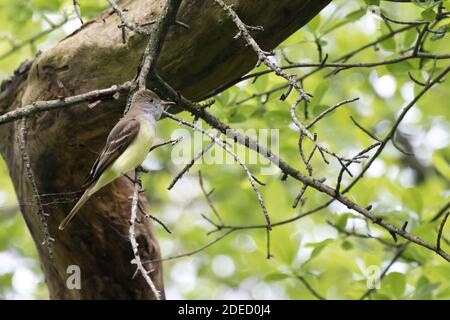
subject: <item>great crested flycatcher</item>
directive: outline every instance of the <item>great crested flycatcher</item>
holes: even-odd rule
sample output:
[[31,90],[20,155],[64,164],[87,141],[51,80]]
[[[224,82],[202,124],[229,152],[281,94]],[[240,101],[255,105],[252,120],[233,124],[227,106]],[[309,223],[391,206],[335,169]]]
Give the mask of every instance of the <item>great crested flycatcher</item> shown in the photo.
[[94,164],[83,187],[87,187],[84,193],[70,212],[60,224],[59,229],[63,230],[79,210],[91,196],[102,188],[116,179],[139,166],[145,159],[152,145],[154,139],[157,120],[161,117],[164,102],[154,93],[148,90],[140,90],[134,94],[129,110],[114,127],[109,134],[105,145]]

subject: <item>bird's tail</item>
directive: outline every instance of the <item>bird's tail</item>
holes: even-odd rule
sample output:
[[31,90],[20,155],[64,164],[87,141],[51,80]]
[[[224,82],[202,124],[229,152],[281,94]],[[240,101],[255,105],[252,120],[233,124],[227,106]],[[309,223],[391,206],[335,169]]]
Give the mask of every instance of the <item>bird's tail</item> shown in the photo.
[[70,212],[64,219],[59,226],[59,230],[63,230],[73,218],[80,209],[86,202],[90,197],[91,195],[90,188],[88,188]]

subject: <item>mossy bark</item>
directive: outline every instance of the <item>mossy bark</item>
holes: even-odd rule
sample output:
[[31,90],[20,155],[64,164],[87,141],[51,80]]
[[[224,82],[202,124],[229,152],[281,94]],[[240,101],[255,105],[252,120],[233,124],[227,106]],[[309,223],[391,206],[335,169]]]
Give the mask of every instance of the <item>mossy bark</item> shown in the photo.
[[[128,238],[128,221],[130,213],[130,202],[128,198],[132,193],[132,184],[124,177],[105,188],[89,201],[66,230],[58,231],[56,227],[74,203],[61,204],[45,208],[49,215],[50,232],[55,239],[54,256],[51,260],[42,244],[43,234],[36,208],[32,206],[22,207],[23,215],[37,246],[51,299],[145,299],[153,297],[142,277],[132,277],[136,269],[130,264],[132,253]],[[0,94],[0,114],[36,101],[87,92],[96,88],[104,88],[133,79],[147,39],[127,30],[127,42],[123,44],[118,17],[106,11],[94,21],[90,22],[24,67]],[[177,19],[189,25],[190,29],[173,26],[168,35],[158,65],[158,71],[164,79],[188,98],[195,100],[236,79],[252,69],[256,62],[256,56],[243,41],[232,39],[238,30],[226,15],[210,0],[184,0]],[[121,116],[125,100],[123,96],[118,100],[105,101],[91,109],[85,104],[62,110],[41,113],[28,119],[27,149],[40,193],[58,193],[78,190],[90,168],[109,131]],[[246,24],[264,26],[264,31],[254,35],[264,50],[271,50],[316,15],[331,0],[228,0]],[[7,163],[19,200],[34,198],[18,148],[19,122],[0,126],[0,150]],[[127,18],[140,24],[158,18],[164,0],[128,0],[120,4],[128,9]],[[138,224],[136,231],[143,259],[156,259],[160,257],[158,244],[149,222]],[[81,290],[69,290],[66,286],[68,265],[78,265],[81,269]],[[162,265],[156,262],[150,275],[163,293]]]

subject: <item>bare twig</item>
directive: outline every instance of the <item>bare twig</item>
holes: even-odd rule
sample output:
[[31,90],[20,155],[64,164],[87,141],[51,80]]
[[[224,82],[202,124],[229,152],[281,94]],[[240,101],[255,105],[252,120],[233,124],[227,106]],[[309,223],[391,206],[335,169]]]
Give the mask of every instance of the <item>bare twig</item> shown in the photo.
[[128,21],[125,15],[125,12],[116,4],[115,0],[107,0],[114,12],[118,15],[121,22],[121,25],[118,26],[124,30],[123,28],[126,27],[131,30],[143,35],[149,36],[151,33],[147,30],[141,26],[135,23]]
[[258,63],[263,63],[277,75],[285,79],[289,84],[287,92],[283,95],[281,99],[285,100],[289,94],[292,88],[296,90],[300,96],[301,101],[302,99],[309,100],[309,95],[305,93],[293,75],[289,75],[283,72],[281,68],[275,63],[269,59],[270,53],[264,51],[250,34],[249,29],[256,30],[260,30],[262,27],[252,27],[245,24],[236,13],[232,8],[232,6],[227,5],[221,0],[212,0],[219,6],[220,6],[233,21],[236,25],[239,30],[238,36],[242,36],[248,44],[254,50],[257,55],[259,60]]
[[393,137],[398,127],[410,109],[419,101],[422,96],[436,84],[440,82],[446,75],[450,70],[450,66],[448,66],[437,76],[424,87],[422,89],[414,98],[414,99],[405,106],[397,118],[397,119],[391,129],[386,136],[381,142],[379,147],[375,153],[369,160],[363,168],[358,176],[355,177],[355,178],[346,189],[344,193],[350,190],[364,175],[378,157],[382,152],[388,143]]
[[304,285],[311,294],[319,300],[327,300],[317,292],[307,281],[304,277],[300,275],[296,275],[297,279]]
[[[406,243],[400,247],[397,252],[394,256],[390,262],[386,267],[381,274],[379,279],[378,280],[380,283],[384,277],[385,277],[387,273],[393,265],[402,255],[406,249],[408,245],[408,243]],[[372,288],[370,288],[358,299],[363,300],[371,295],[376,289]]]
[[360,124],[351,116],[350,118],[356,127],[357,127],[362,131],[365,133],[371,138],[379,142],[381,142],[381,139],[376,136],[376,135],[365,128]]
[[293,206],[293,208],[295,208],[299,205],[298,204],[301,200],[308,186],[309,185],[304,184],[302,187],[301,191],[300,191],[295,200]]
[[342,106],[359,100],[359,98],[354,98],[352,99],[347,99],[340,102],[330,107],[322,112],[318,115],[307,125],[304,127],[308,130],[314,126],[317,122],[324,118],[324,117],[338,108]]
[[[174,178],[170,184],[167,189],[170,190],[174,187],[177,182],[190,170],[195,163],[197,161],[205,155],[208,151],[212,149],[215,144],[215,142],[213,141],[209,144],[193,157],[189,162]],[[220,134],[220,131],[216,137],[219,138]]]
[[343,234],[346,236],[351,236],[363,239],[373,239],[379,242],[384,245],[389,246],[393,246],[393,244],[379,237],[373,236],[370,234],[366,234],[360,233],[353,231],[349,231],[344,228],[339,227],[339,226],[332,222],[328,220],[327,219],[327,224],[331,226],[336,229],[339,233]]
[[215,207],[211,199],[210,198],[210,193],[207,193],[205,188],[201,171],[200,170],[198,174],[199,178],[199,182],[202,192],[204,195],[205,199],[206,199],[209,206],[218,220],[219,222],[219,227],[224,224],[224,222]]
[[2,54],[0,54],[0,60],[2,60],[8,57],[17,51],[30,44],[32,44],[38,40],[46,36],[56,30],[60,28],[68,22],[68,17],[65,15],[61,21],[62,22],[60,22],[56,24],[51,24],[50,28],[47,29],[42,31],[19,43],[12,46],[9,50]]
[[172,233],[168,227],[159,219],[151,214],[143,208],[142,207],[141,203],[139,201],[138,206],[138,208],[143,215],[146,219],[150,219],[154,221],[160,225],[166,232],[170,234]]
[[443,214],[447,212],[447,211],[450,207],[450,201],[446,203],[436,214],[431,220],[431,222],[435,221],[440,218]]
[[230,229],[225,232],[221,235],[212,241],[206,244],[195,250],[188,252],[172,256],[166,258],[156,259],[145,261],[143,262],[146,263],[151,263],[164,261],[168,261],[177,259],[194,255],[212,246],[220,241],[235,231],[237,231],[234,229]]
[[139,190],[141,189],[141,185],[138,171],[136,169],[135,173],[135,177],[134,190],[132,199],[130,221],[129,234],[129,238],[132,247],[134,258],[130,263],[135,264],[138,270],[144,278],[154,295],[156,300],[160,300],[160,292],[156,288],[150,276],[149,277],[149,272],[144,266],[141,260],[138,247],[139,245],[136,239],[136,234],[135,227],[137,216],[137,212],[139,200]]
[[81,15],[80,6],[78,2],[78,0],[73,0],[73,4],[75,13],[77,17],[83,26],[84,23]]
[[27,150],[26,143],[27,130],[26,127],[26,120],[27,119],[23,118],[20,124],[20,134],[19,138],[20,146],[20,151],[25,167],[27,175],[27,179],[31,186],[35,203],[37,207],[37,213],[40,219],[42,225],[43,231],[43,241],[42,243],[47,249],[51,258],[53,254],[53,244],[54,240],[51,236],[49,232],[48,222],[48,218],[49,214],[45,212],[38,189],[33,170],[31,166],[31,161]]
[[36,114],[41,112],[63,108],[77,105],[84,102],[111,99],[118,92],[128,92],[132,86],[132,82],[127,82],[120,85],[114,85],[109,88],[94,90],[86,93],[58,99],[45,101],[37,101],[25,106],[8,112],[0,116],[0,124],[2,124],[10,122]]
[[[332,62],[328,63],[324,62],[320,63],[294,63],[284,66],[279,67],[283,70],[309,68],[313,67],[322,69],[325,68],[335,68],[340,71],[349,69],[360,68],[371,68],[383,66],[396,64],[410,60],[419,59],[442,60],[446,60],[450,59],[450,54],[437,54],[421,52],[417,53],[403,56],[379,61],[369,62],[347,63]],[[275,72],[270,69],[248,74],[235,81],[238,83],[250,79],[255,78]],[[287,87],[286,83],[282,88],[281,85],[278,89],[277,87],[277,91]],[[303,77],[296,80],[299,81],[299,79],[303,79]]]
[[437,237],[436,244],[437,249],[440,250],[441,246],[441,239],[443,231],[449,215],[450,215],[450,211],[447,211],[447,212],[444,217],[440,225]]
[[156,149],[166,145],[171,144],[172,146],[180,142],[180,141],[184,138],[180,137],[179,138],[167,141],[154,145],[150,148],[149,153]]
[[[359,162],[359,159],[349,159],[341,156],[329,150],[324,146],[318,143],[316,137],[310,133],[306,126],[302,125],[295,112],[298,105],[301,101],[299,97],[292,105],[290,109],[291,118],[296,126],[300,129],[301,133],[312,141],[317,149],[321,154],[326,164],[328,162],[326,159],[324,153],[328,154],[334,157],[339,160],[347,162]],[[351,100],[345,100],[336,106],[342,105],[349,102]],[[313,119],[311,127],[318,120],[314,121]],[[326,113],[322,115],[321,114],[321,118],[327,114]]]
[[151,33],[150,39],[145,49],[140,72],[137,79],[140,88],[145,88],[148,76],[152,73],[155,67],[168,31],[169,27],[175,24],[178,10],[182,0],[167,0],[166,4],[164,7],[159,20],[154,24],[154,32]]

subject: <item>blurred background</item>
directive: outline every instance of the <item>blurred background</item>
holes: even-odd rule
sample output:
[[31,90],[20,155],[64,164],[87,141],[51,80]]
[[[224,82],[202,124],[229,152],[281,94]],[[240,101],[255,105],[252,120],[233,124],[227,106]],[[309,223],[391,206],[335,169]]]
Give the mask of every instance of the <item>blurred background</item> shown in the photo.
[[[164,262],[166,291],[168,299],[318,299],[357,299],[367,291],[367,277],[381,273],[392,260],[403,240],[396,243],[388,233],[362,220],[358,214],[334,202],[328,208],[293,222],[275,228],[271,234],[272,259],[266,259],[266,234],[264,229],[237,230],[199,253]],[[408,220],[408,231],[435,244],[439,221],[429,222],[449,201],[450,157],[449,140],[450,78],[427,93],[411,110],[399,127],[395,142],[413,156],[406,155],[390,144],[348,196],[357,203],[374,205],[372,210],[390,222],[400,226]],[[150,212],[166,224],[172,234],[155,224],[163,257],[187,253],[206,245],[224,233],[206,234],[215,228],[201,214],[217,221],[200,188],[199,175],[201,171],[206,191],[215,190],[209,197],[227,225],[263,224],[264,220],[258,202],[245,174],[238,165],[208,164],[195,165],[169,192],[167,186],[183,166],[172,161],[176,149],[166,146],[150,154],[144,165],[152,171],[144,176],[144,185],[150,200]],[[352,156],[375,142],[352,123],[350,116],[379,137],[384,137],[401,110],[422,87],[410,79],[408,72],[420,81],[426,81],[434,68],[436,74],[450,62],[443,60],[433,66],[433,61],[408,60],[401,63],[373,68],[353,68],[329,77],[330,68],[314,73],[303,82],[304,89],[314,95],[309,110],[311,118],[341,100],[359,97],[358,101],[342,107],[322,120],[315,128],[321,142],[341,155]],[[286,58],[293,62],[319,62],[318,44],[331,61],[390,32],[389,27],[367,5],[378,1],[351,1],[335,0],[306,26],[287,39],[276,51],[275,61],[286,65]],[[80,26],[70,0],[0,0],[0,81],[9,76],[23,60],[51,47]],[[49,299],[33,242],[21,216],[6,166],[0,157],[0,299]],[[290,118],[288,104],[278,99],[282,92],[245,99],[280,85],[284,82],[272,74],[257,78],[257,82],[245,81],[218,95],[210,112],[239,129],[279,129],[279,153],[295,168],[306,171],[298,155],[298,133]],[[450,299],[450,264],[430,251],[411,244],[389,269],[378,290],[369,297],[375,299]],[[304,205],[293,209],[292,204],[302,185],[291,179],[281,180],[281,174],[274,169],[272,175],[261,175],[258,165],[249,165],[250,169],[265,185],[261,190],[273,222],[288,219],[324,203],[328,198],[310,189],[306,191]],[[358,54],[350,62],[369,62],[390,59],[411,46],[417,38],[417,31],[413,28]],[[411,21],[427,18],[424,7],[413,4],[381,3],[382,9],[390,18]],[[333,184],[339,172],[339,163],[324,164],[317,154],[312,161],[317,178],[326,177],[328,183]],[[106,7],[106,0],[79,0],[82,14],[86,21]],[[158,134],[161,141],[181,136],[179,125],[168,119],[160,121]],[[433,53],[450,53],[449,34],[426,41],[426,49]],[[442,249],[450,251],[448,225],[443,234]],[[313,68],[289,69],[291,74],[304,75]],[[179,145],[193,150],[190,139],[186,138]],[[352,164],[351,170],[356,175],[361,166]],[[347,176],[343,180],[344,187],[352,180]],[[448,28],[449,18],[441,24]],[[58,205],[58,199],[48,206]]]

